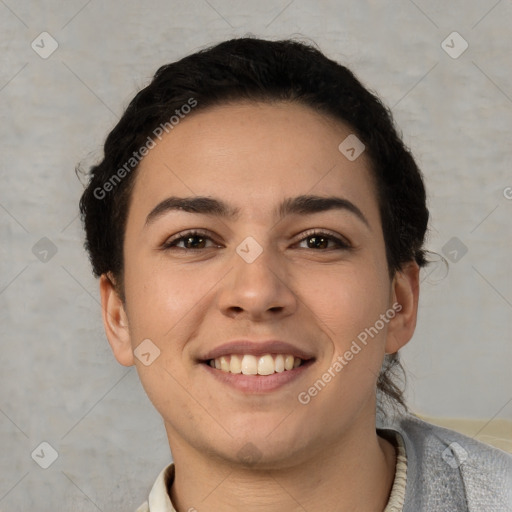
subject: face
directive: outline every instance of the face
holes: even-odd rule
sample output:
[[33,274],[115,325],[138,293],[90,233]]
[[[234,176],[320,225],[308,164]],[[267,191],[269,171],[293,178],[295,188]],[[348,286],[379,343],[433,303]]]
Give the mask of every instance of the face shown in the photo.
[[[415,279],[389,278],[375,186],[365,152],[351,162],[337,148],[352,130],[301,105],[241,103],[212,108],[187,117],[153,148],[140,164],[131,198],[124,246],[126,303],[123,308],[102,280],[102,300],[111,320],[106,320],[107,336],[120,363],[136,364],[143,387],[164,420],[172,450],[185,446],[237,464],[246,461],[274,467],[293,464],[353,436],[375,431],[375,385],[385,352],[395,352],[412,334],[414,319],[404,319],[404,306],[411,294],[403,293]],[[140,360],[132,354],[145,339],[144,354]]]

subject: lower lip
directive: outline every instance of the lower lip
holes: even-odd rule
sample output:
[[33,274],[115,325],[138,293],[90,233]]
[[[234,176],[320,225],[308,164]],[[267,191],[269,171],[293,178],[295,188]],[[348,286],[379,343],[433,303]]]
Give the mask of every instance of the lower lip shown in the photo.
[[274,391],[297,379],[313,364],[313,359],[305,362],[300,366],[291,370],[285,370],[279,373],[274,373],[268,376],[254,375],[234,374],[213,368],[207,364],[201,364],[213,377],[226,384],[236,389],[246,393],[265,393]]

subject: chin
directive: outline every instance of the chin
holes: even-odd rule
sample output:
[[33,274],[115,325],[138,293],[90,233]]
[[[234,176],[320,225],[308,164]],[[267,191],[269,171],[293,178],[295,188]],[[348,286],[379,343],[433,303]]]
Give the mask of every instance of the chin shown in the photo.
[[233,452],[232,447],[229,453],[223,456],[229,463],[252,471],[257,470],[267,471],[281,469],[293,466],[297,464],[297,457],[292,446],[277,446],[273,443],[263,442],[255,442],[254,440],[242,443],[237,451]]
[[298,459],[302,460],[308,449],[309,444],[300,428],[295,432],[290,431],[289,426],[282,424],[284,417],[282,416],[272,424],[267,420],[259,423],[254,421],[244,430],[235,430],[235,434],[229,445],[224,447],[224,456],[232,463],[251,469],[274,469],[290,467],[297,464]]

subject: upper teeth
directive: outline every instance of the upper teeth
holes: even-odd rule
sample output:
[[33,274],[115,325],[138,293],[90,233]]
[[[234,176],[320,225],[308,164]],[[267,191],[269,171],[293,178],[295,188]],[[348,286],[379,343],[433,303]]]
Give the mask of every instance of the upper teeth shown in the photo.
[[243,355],[235,355],[223,356],[209,361],[210,366],[223,371],[236,374],[253,375],[270,375],[276,372],[280,373],[286,370],[291,370],[301,365],[302,360],[292,355],[277,354],[279,355],[266,354],[259,357],[249,354]]

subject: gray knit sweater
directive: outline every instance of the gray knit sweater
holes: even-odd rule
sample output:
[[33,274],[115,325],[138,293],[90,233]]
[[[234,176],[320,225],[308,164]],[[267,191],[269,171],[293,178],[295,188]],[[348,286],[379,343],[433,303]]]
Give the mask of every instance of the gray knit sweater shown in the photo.
[[435,426],[412,415],[397,416],[389,421],[382,421],[379,426],[379,431],[385,434],[386,430],[398,432],[404,440],[407,460],[407,473],[405,497],[403,512],[512,512],[512,455],[451,430]]

